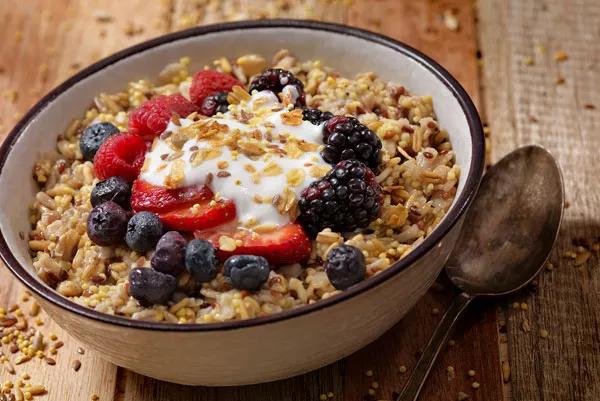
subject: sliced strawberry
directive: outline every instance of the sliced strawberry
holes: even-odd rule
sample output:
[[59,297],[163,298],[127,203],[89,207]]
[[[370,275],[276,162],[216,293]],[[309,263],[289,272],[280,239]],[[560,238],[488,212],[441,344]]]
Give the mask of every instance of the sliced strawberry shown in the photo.
[[[255,232],[247,230],[239,230],[234,232],[212,231],[194,231],[194,237],[209,240],[218,250],[217,255],[221,261],[234,254],[245,254],[265,257],[272,265],[282,265],[296,263],[306,261],[310,255],[311,251],[311,241],[300,224],[290,223],[272,232],[259,234]],[[242,245],[236,247],[235,251],[226,251],[219,249],[219,238],[224,235],[242,241]]]
[[94,169],[97,177],[102,180],[115,176],[119,176],[131,181],[137,177],[143,164],[146,150],[146,145],[141,137],[130,134],[124,133],[111,136],[103,142],[94,157]]
[[174,189],[170,189],[160,186],[153,185],[138,178],[133,184],[132,189],[131,204],[133,211],[149,211],[157,213],[165,213],[173,210],[191,206],[196,203],[201,203],[204,201],[212,199],[214,195],[210,188],[205,185],[197,185]]
[[234,219],[236,215],[236,210],[234,202],[230,200],[220,200],[216,202],[206,200],[202,203],[198,203],[193,206],[180,208],[166,213],[159,213],[159,217],[165,226],[173,230],[185,231],[204,230],[213,228],[228,222]]
[[228,74],[212,70],[203,70],[196,73],[193,77],[190,89],[190,96],[191,102],[200,107],[206,97],[221,92],[229,92],[235,86],[244,86],[239,80]]

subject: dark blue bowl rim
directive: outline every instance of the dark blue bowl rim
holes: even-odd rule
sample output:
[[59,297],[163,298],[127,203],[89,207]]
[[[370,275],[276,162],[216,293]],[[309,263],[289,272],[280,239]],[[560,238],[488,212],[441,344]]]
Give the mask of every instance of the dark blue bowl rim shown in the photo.
[[28,270],[17,261],[10,250],[3,233],[0,233],[0,256],[10,270],[28,289],[47,302],[80,316],[104,323],[135,329],[180,332],[193,332],[241,329],[279,322],[318,311],[336,304],[372,289],[410,266],[432,249],[460,220],[475,196],[483,173],[485,158],[484,135],[480,119],[476,108],[465,90],[452,75],[436,62],[417,50],[403,43],[373,32],[338,24],[301,20],[274,19],[213,24],[189,29],[165,35],[141,43],[118,52],[87,67],[56,87],[35,104],[10,132],[0,148],[0,175],[4,167],[9,153],[23,131],[25,126],[52,101],[78,82],[116,62],[146,50],[175,41],[206,34],[226,31],[271,28],[306,29],[323,31],[356,37],[377,44],[382,45],[401,53],[419,63],[441,81],[456,98],[466,116],[472,141],[472,156],[469,174],[464,187],[455,204],[446,217],[431,234],[407,256],[376,276],[368,279],[333,297],[308,305],[267,316],[246,320],[239,320],[206,324],[177,324],[139,321],[119,316],[105,314],[75,303],[62,296],[33,277]]

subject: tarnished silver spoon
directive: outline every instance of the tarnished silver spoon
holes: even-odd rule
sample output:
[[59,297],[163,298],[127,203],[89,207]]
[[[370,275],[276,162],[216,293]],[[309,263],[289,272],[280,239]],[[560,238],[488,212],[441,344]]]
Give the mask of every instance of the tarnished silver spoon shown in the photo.
[[561,173],[556,161],[548,151],[541,147],[532,145],[520,148],[507,155],[490,169],[485,176],[475,200],[467,213],[458,242],[445,268],[449,278],[462,292],[454,300],[444,315],[416,365],[412,374],[397,401],[416,401],[423,385],[441,349],[445,344],[454,326],[468,305],[476,298],[482,296],[488,297],[505,295],[521,289],[535,277],[545,264],[558,234],[564,207],[564,191]]

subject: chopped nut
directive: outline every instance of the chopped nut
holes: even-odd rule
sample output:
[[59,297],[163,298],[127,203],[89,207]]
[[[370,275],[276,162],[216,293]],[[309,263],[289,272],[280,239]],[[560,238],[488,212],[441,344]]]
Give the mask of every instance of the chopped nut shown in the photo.
[[267,66],[267,62],[264,57],[256,54],[250,54],[239,57],[236,62],[247,77],[251,77],[263,71]]
[[222,235],[219,239],[219,249],[223,251],[230,252],[234,251],[237,247],[235,239],[232,238],[224,235]]

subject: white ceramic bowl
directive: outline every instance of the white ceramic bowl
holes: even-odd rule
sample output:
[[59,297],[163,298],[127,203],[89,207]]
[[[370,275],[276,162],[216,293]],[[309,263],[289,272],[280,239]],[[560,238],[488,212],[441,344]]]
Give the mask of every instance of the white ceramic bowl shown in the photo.
[[[55,321],[82,343],[112,362],[142,374],[172,382],[197,385],[236,385],[270,381],[304,373],[343,358],[374,340],[399,321],[427,290],[441,270],[456,240],[464,213],[476,193],[484,166],[484,140],[479,117],[468,95],[453,77],[435,62],[408,46],[379,35],[343,26],[305,21],[272,20],[205,26],[168,35],[129,48],[92,65],[57,87],[30,110],[11,132],[0,150],[0,253],[7,266],[31,291]],[[96,93],[117,91],[133,80],[155,77],[164,65],[186,55],[191,57],[197,68],[220,56],[234,57],[248,53],[258,53],[269,57],[282,48],[290,49],[300,60],[319,59],[348,77],[360,72],[375,71],[382,79],[400,83],[416,94],[431,95],[440,124],[448,131],[462,172],[456,198],[446,217],[430,236],[409,255],[384,272],[357,285],[339,295],[314,304],[267,317],[206,325],[179,325],[136,321],[103,314],[78,305],[59,295],[39,280],[34,273],[26,239],[18,235],[30,231],[27,207],[37,190],[30,170],[41,153],[55,151],[57,134],[65,130],[71,119],[80,117]]]

